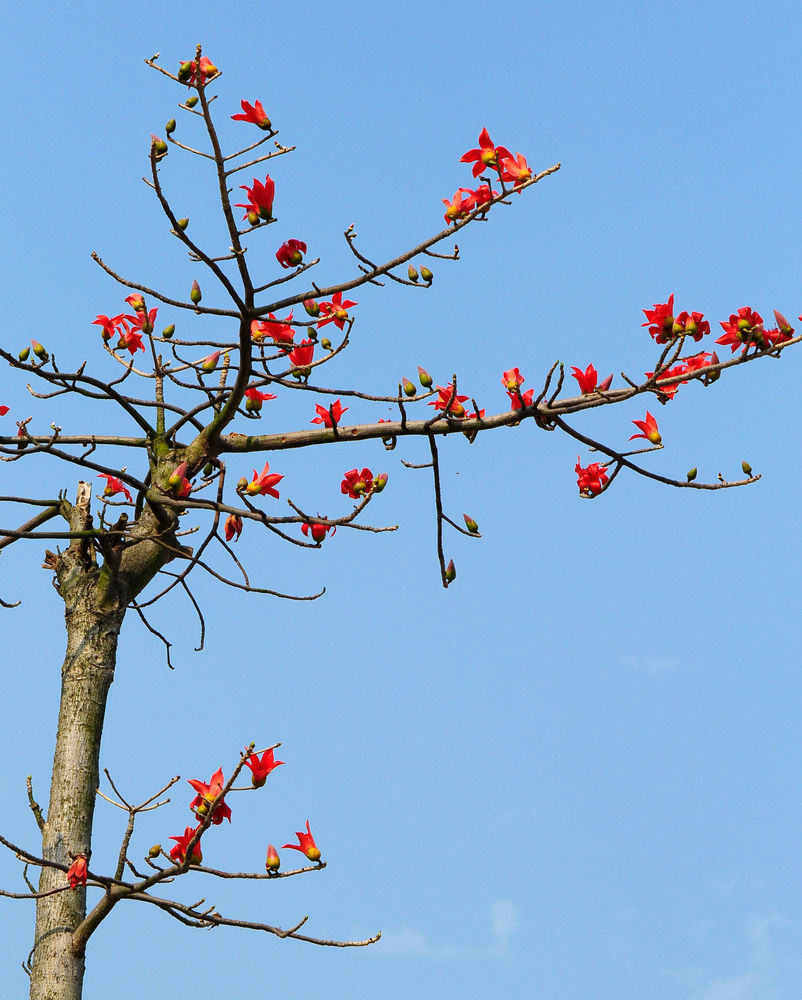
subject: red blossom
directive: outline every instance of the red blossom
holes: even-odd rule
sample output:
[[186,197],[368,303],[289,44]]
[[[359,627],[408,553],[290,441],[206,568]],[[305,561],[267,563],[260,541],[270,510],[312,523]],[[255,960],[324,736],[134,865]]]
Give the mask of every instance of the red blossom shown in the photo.
[[273,313],[269,313],[267,319],[263,321],[253,320],[251,324],[251,335],[254,342],[261,343],[266,335],[272,338],[276,344],[292,344],[294,340],[294,330],[290,324],[293,316],[292,310],[284,320],[277,319]]
[[728,322],[720,322],[721,327],[725,330],[725,334],[716,340],[716,344],[729,345],[733,353],[742,345],[742,350],[746,351],[749,346],[753,345],[760,349],[764,349],[769,345],[763,327],[763,318],[749,307],[745,306],[739,309],[736,314],[731,314]]
[[355,499],[359,499],[369,492],[373,487],[373,475],[370,469],[364,468],[360,471],[356,468],[345,473],[343,481],[341,483],[341,492]]
[[706,367],[709,365],[718,363],[717,356],[715,361],[712,360],[713,355],[711,355],[707,352],[702,352],[684,360],[685,372],[689,374],[693,372]]
[[580,457],[578,456],[575,468],[578,478],[577,482],[579,487],[580,495],[592,497],[599,494],[602,490],[609,477],[605,468],[599,463],[592,463],[587,468],[582,468],[580,462]]
[[530,389],[519,396],[519,392],[506,392],[511,401],[511,410],[518,410],[523,406],[527,407],[533,405],[534,389]]
[[642,326],[648,326],[650,335],[659,343],[666,343],[672,339],[674,323],[674,295],[672,292],[666,304],[655,304],[651,310],[643,310],[647,320]]
[[302,533],[308,538],[311,534],[312,541],[319,544],[325,539],[329,531],[332,535],[336,533],[336,526],[332,525],[325,525],[317,523],[303,523],[301,527]]
[[333,321],[337,327],[342,331],[344,327],[344,323],[348,318],[348,309],[358,305],[356,301],[347,300],[343,301],[342,296],[342,292],[337,292],[330,301],[326,301],[318,303],[321,312],[324,318],[320,319],[317,325],[318,329]]
[[102,328],[102,337],[106,342],[117,335],[118,329],[124,317],[124,313],[113,317],[102,314],[98,314],[95,321],[92,321],[92,325],[100,325]]
[[[205,818],[211,805],[223,789],[225,782],[222,770],[220,767],[212,776],[208,784],[196,779],[187,779],[189,784],[194,788],[197,794],[190,804],[190,809],[201,818]],[[223,799],[215,808],[212,820],[212,825],[219,825],[225,819],[231,820],[231,810]]]
[[261,392],[258,388],[250,387],[244,393],[246,401],[246,411],[251,412],[260,412],[264,401],[273,400],[279,398],[274,394]]
[[[657,379],[661,380],[671,378],[686,374],[688,370],[684,364],[679,364],[673,368],[660,372]],[[659,385],[658,388],[660,393],[669,399],[673,399],[680,385],[687,384],[686,382],[676,382],[668,385]],[[647,378],[651,378],[655,372],[645,372]]]
[[269,495],[277,499],[280,498],[279,492],[273,488],[276,484],[285,477],[282,475],[269,473],[269,464],[267,461],[261,474],[258,474],[254,468],[253,473],[253,480],[245,486],[245,491],[249,496],[264,495]]
[[[476,190],[472,192],[474,201],[476,207],[481,207],[489,203],[494,198],[499,197],[499,192],[493,190],[486,184],[481,184]],[[468,190],[466,189],[459,189],[462,191]]]
[[311,833],[309,821],[307,819],[306,824],[306,832],[295,832],[299,840],[299,845],[284,844],[283,848],[290,848],[301,852],[311,861],[316,862],[320,859],[321,853],[317,846]]
[[310,340],[304,340],[291,351],[288,355],[288,359],[294,370],[298,370],[302,373],[308,375],[309,369],[313,360],[315,343]]
[[631,422],[643,432],[639,434],[632,435],[629,440],[633,440],[637,438],[642,438],[647,440],[654,445],[658,445],[662,442],[662,438],[659,432],[657,422],[653,415],[647,411],[645,420],[641,421],[635,420]]
[[284,242],[276,253],[276,258],[283,268],[290,268],[301,264],[303,260],[303,256],[307,251],[307,247],[306,243],[295,239],[291,239]]
[[583,373],[581,369],[572,366],[573,377],[577,380],[580,390],[582,394],[591,394],[597,391],[605,391],[609,389],[613,379],[613,375],[608,376],[602,383],[597,384],[598,374],[593,364],[589,364]]
[[514,392],[525,381],[525,377],[521,375],[519,368],[515,367],[515,368],[505,371],[502,376],[501,382],[508,391]]
[[531,179],[532,173],[523,154],[516,152],[515,156],[502,160],[502,178],[506,183],[514,182],[515,188],[519,187]]
[[242,532],[243,528],[242,518],[239,515],[231,513],[227,518],[225,524],[225,535],[226,541],[231,541],[236,534],[236,540],[238,540]]
[[309,422],[326,425],[324,426],[328,428],[332,428],[332,413],[335,422],[339,424],[342,414],[347,411],[350,407],[342,407],[339,397],[330,407],[326,407],[319,404],[315,404],[317,416]]
[[252,188],[242,184],[240,187],[245,190],[248,198],[248,204],[235,203],[235,207],[242,207],[247,210],[242,219],[246,219],[254,226],[259,219],[269,220],[272,216],[275,188],[274,181],[267,175],[264,184],[254,177]]
[[67,872],[68,881],[71,889],[74,889],[81,885],[85,886],[87,882],[87,857],[83,854],[78,854]]
[[271,130],[271,122],[264,110],[262,103],[257,99],[252,106],[247,100],[241,100],[241,106],[243,113],[232,115],[230,119],[235,120],[249,122],[255,124],[261,129],[267,131]]
[[2,416],[6,415],[9,411],[9,407],[4,405],[0,405],[0,416]]
[[791,339],[794,333],[794,329],[790,324],[783,314],[775,309],[774,313],[778,328],[776,330],[766,331],[766,336],[775,344],[781,344]]
[[[209,58],[205,56],[201,56],[199,66],[200,71],[199,73],[201,85],[205,83],[207,79],[211,79],[218,75],[219,71],[213,64]],[[197,69],[195,59],[190,62],[190,72],[189,83],[195,85]]]
[[708,321],[704,320],[704,314],[697,312],[688,313],[687,311],[683,311],[675,319],[672,329],[672,333],[676,336],[682,335],[691,336],[697,342],[701,340],[703,336],[710,333],[710,325]]
[[104,478],[108,481],[103,492],[105,496],[109,497],[120,493],[124,494],[128,502],[132,502],[132,497],[129,491],[122,481],[118,478],[108,474],[98,474],[97,478]]
[[[170,856],[173,861],[177,863],[183,863],[186,859],[186,853],[188,846],[198,829],[187,826],[183,835],[179,836],[173,836],[169,838],[177,842],[175,846],[170,850]],[[194,845],[189,859],[191,864],[199,865],[203,862],[200,838]]]
[[500,159],[512,158],[512,154],[503,146],[495,147],[486,128],[483,129],[478,138],[479,147],[468,151],[460,158],[460,162],[474,163],[472,172],[474,177],[479,176],[485,168],[489,167],[498,170]]
[[252,754],[246,759],[245,763],[252,773],[252,785],[256,788],[264,786],[267,778],[274,768],[284,764],[284,761],[274,761],[274,749],[270,748],[264,752],[261,758],[257,754]]
[[467,189],[460,188],[454,195],[452,200],[442,199],[447,208],[444,217],[445,221],[449,224],[465,218],[473,211],[476,206],[476,197],[474,192]]
[[144,309],[140,310],[135,310],[136,315],[126,315],[123,317],[130,325],[133,329],[145,334],[153,332],[156,317],[158,310],[157,306],[148,311]]
[[439,394],[438,399],[427,404],[427,405],[434,406],[436,410],[448,411],[454,417],[461,419],[466,416],[466,411],[462,404],[470,398],[466,395],[452,395],[455,388],[451,385],[444,387],[438,385],[436,388]]

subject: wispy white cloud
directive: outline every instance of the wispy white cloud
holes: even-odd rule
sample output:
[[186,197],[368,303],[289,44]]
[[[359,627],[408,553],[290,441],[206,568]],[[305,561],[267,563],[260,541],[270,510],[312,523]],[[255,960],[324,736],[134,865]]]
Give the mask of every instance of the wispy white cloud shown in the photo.
[[510,956],[509,940],[519,925],[519,910],[511,900],[498,900],[490,906],[490,938],[477,948],[467,948],[446,943],[432,943],[425,932],[417,928],[402,927],[383,931],[380,945],[374,950],[377,955],[396,958],[421,957],[433,960],[500,960]]
[[729,977],[717,977],[710,981],[701,993],[695,995],[694,1000],[776,1000],[780,994],[771,977],[763,973],[750,972]]

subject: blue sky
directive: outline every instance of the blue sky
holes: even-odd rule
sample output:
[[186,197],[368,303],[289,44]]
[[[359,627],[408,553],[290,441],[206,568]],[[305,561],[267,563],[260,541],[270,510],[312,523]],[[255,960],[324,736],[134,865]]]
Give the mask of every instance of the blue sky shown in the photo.
[[[203,847],[212,865],[260,868],[267,842],[285,843],[308,817],[328,865],[323,873],[259,887],[190,885],[179,898],[210,897],[222,912],[288,925],[308,913],[310,933],[333,938],[385,933],[374,950],[333,952],[232,931],[193,932],[141,907],[119,907],[90,943],[86,998],[140,996],[142,979],[169,996],[194,996],[210,975],[228,991],[283,998],[530,996],[539,1000],[771,1000],[799,995],[802,967],[799,624],[796,604],[799,357],[795,353],[740,369],[708,389],[691,384],[657,414],[666,447],[649,465],[665,475],[736,476],[744,458],[764,477],[749,489],[710,494],[673,490],[625,475],[596,503],[577,499],[574,443],[528,425],[442,448],[447,511],[476,517],[484,539],[446,538],[460,576],[446,593],[438,583],[430,476],[399,464],[427,460],[421,442],[385,454],[379,443],[274,456],[284,496],[333,515],[348,509],[338,490],[342,471],[358,464],[389,470],[389,486],[371,507],[376,523],[401,525],[392,535],[341,531],[317,552],[289,550],[247,529],[239,545],[260,584],[300,593],[329,588],[317,604],[286,604],[197,583],[210,631],[202,654],[190,609],[176,598],[153,616],[174,642],[174,673],[136,618],[125,622],[102,762],[131,797],[143,799],[172,775],[206,778],[246,741],[282,742],[282,766],[259,795],[237,797],[232,828],[214,830]],[[337,383],[385,393],[420,363],[442,381],[454,373],[491,411],[505,408],[500,371],[517,364],[535,386],[553,361],[639,375],[655,361],[641,310],[675,292],[679,308],[702,310],[714,325],[741,305],[799,315],[800,12],[790,3],[543,3],[263,4],[236,3],[14,6],[1,15],[7,85],[0,94],[7,153],[0,164],[5,201],[0,273],[4,343],[17,350],[32,336],[71,361],[104,365],[92,318],[121,310],[121,292],[89,259],[95,249],[116,269],[180,296],[197,272],[178,252],[143,182],[149,137],[176,113],[177,90],[141,61],[158,50],[171,67],[200,41],[219,67],[222,134],[234,143],[239,98],[260,98],[294,154],[275,163],[277,224],[253,253],[272,277],[274,247],[288,236],[307,240],[328,282],[353,273],[341,233],[354,222],[365,253],[385,258],[440,228],[441,202],[470,177],[458,160],[484,127],[540,169],[561,161],[562,171],[460,239],[462,262],[438,265],[431,293],[362,288],[353,345],[331,377]],[[46,801],[63,640],[60,609],[35,544],[3,552],[0,597],[24,602],[3,615],[2,832],[16,843],[34,845],[36,830],[25,803],[26,774]],[[171,153],[163,171],[197,234],[219,239],[209,175]],[[30,946],[32,908],[4,901],[0,961],[10,996],[27,992],[19,964]],[[1,402],[78,432],[99,421],[88,406],[34,401],[7,373],[0,376]],[[3,492],[75,490],[70,474],[44,459],[3,467]],[[137,833],[134,854],[182,830],[189,819],[187,785]],[[576,425],[620,445],[644,411],[640,403],[592,414]],[[100,803],[94,859],[111,867],[123,815]],[[307,396],[271,405],[267,429],[304,427],[311,405]],[[0,855],[0,885],[20,888],[16,861]],[[378,415],[375,404],[353,404],[355,422]]]

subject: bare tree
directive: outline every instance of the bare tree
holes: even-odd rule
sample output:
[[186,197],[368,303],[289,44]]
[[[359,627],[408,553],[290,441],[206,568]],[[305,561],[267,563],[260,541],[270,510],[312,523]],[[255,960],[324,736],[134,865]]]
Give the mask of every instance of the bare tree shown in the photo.
[[[438,451],[449,435],[475,436],[531,420],[544,431],[560,430],[598,455],[599,461],[576,465],[580,497],[598,499],[625,469],[675,488],[717,490],[757,481],[748,465],[740,481],[697,482],[695,469],[680,481],[643,468],[638,456],[663,448],[657,422],[650,413],[637,423],[646,446],[632,450],[608,445],[583,434],[572,422],[581,412],[643,396],[666,404],[690,380],[710,386],[729,368],[782,352],[802,340],[780,313],[774,330],[746,306],[730,317],[718,342],[733,347],[730,361],[690,347],[710,331],[701,313],[674,313],[673,297],[645,313],[659,353],[652,372],[612,389],[612,377],[599,382],[596,371],[573,369],[581,394],[564,394],[564,365],[555,361],[536,394],[516,367],[501,376],[511,408],[490,415],[459,388],[456,374],[439,385],[421,369],[417,385],[405,377],[388,393],[322,385],[320,368],[342,361],[355,321],[355,302],[343,297],[361,287],[393,281],[423,293],[433,287],[432,261],[457,261],[460,252],[437,249],[465,226],[482,221],[559,170],[559,163],[533,172],[522,155],[494,145],[484,129],[477,148],[464,154],[479,187],[459,189],[446,203],[445,228],[381,264],[360,249],[353,226],[343,234],[355,263],[351,278],[321,286],[306,274],[318,265],[300,240],[288,240],[276,253],[283,275],[260,282],[247,263],[248,244],[273,222],[273,180],[244,185],[246,202],[231,203],[236,174],[289,153],[258,101],[232,117],[263,131],[260,139],[225,154],[214,125],[210,88],[222,75],[198,47],[194,58],[170,73],[153,57],[147,64],[183,89],[182,113],[205,134],[193,147],[174,138],[175,121],[168,123],[166,138],[151,137],[148,183],[175,237],[215,281],[224,305],[209,305],[196,280],[187,300],[119,275],[95,252],[95,262],[128,291],[128,312],[96,317],[101,344],[120,371],[114,379],[95,377],[87,361],[66,372],[46,347],[34,341],[18,355],[0,348],[0,354],[38,400],[75,395],[97,402],[98,423],[78,434],[55,424],[43,435],[30,417],[17,420],[17,434],[0,437],[0,459],[25,462],[44,454],[80,472],[76,498],[0,496],[7,517],[20,526],[0,529],[0,549],[23,539],[55,542],[44,563],[65,606],[67,641],[49,803],[45,818],[28,783],[29,803],[42,836],[37,852],[0,839],[20,860],[29,891],[2,895],[37,901],[35,939],[26,966],[34,1000],[77,1000],[81,997],[87,941],[120,901],[149,903],[189,927],[235,926],[333,947],[367,946],[379,938],[336,942],[301,934],[302,921],[286,929],[225,916],[202,900],[186,903],[160,893],[190,870],[223,879],[275,879],[325,868],[308,826],[296,846],[311,864],[279,873],[277,851],[268,854],[266,873],[220,871],[202,866],[201,837],[229,813],[225,799],[247,766],[255,789],[274,765],[272,748],[245,747],[226,781],[220,771],[208,784],[195,780],[197,825],[184,831],[169,854],[157,844],[142,862],[128,853],[137,816],[160,807],[175,778],[140,805],[130,805],[110,779],[111,797],[100,791],[99,759],[107,696],[113,678],[119,630],[130,608],[164,644],[169,665],[170,642],[149,623],[147,609],[179,587],[197,612],[203,645],[205,619],[191,588],[192,574],[202,571],[234,589],[291,600],[317,600],[321,594],[293,595],[256,585],[231,546],[243,530],[261,527],[293,545],[317,549],[334,530],[391,531],[397,526],[368,524],[364,516],[388,482],[387,474],[357,468],[344,472],[341,491],[356,502],[348,514],[329,519],[289,501],[287,514],[268,513],[263,497],[279,498],[280,474],[264,469],[229,483],[227,459],[380,438],[389,452],[404,438],[424,438],[432,460],[409,468],[431,470],[439,570],[444,588],[457,577],[453,561],[446,558],[445,530],[480,538],[477,522],[466,516],[464,528],[446,513]],[[189,220],[177,217],[162,181],[164,157],[179,150],[209,162],[227,234],[225,252],[206,251],[193,240]],[[315,427],[287,432],[247,435],[229,430],[235,418],[259,420],[264,404],[289,391],[315,394]],[[128,814],[114,874],[96,872],[91,864],[92,819],[98,794]],[[177,338],[174,322],[157,333],[155,301],[191,315],[220,317],[221,339]],[[391,404],[396,418],[357,425],[345,424],[343,398]],[[104,403],[113,403],[132,433],[98,433]],[[106,458],[122,449],[130,455],[123,468]],[[87,907],[87,885],[101,890],[94,907]],[[38,890],[27,878],[30,866],[41,868]],[[36,511],[19,525],[18,507]],[[91,479],[105,484],[94,500]],[[183,529],[182,514],[198,521]]]

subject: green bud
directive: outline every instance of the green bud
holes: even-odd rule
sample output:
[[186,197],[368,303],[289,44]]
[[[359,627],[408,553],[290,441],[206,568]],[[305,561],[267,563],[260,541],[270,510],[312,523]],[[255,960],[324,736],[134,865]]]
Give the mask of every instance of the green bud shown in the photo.
[[160,844],[155,844],[149,849],[148,854],[148,858],[153,859],[157,857],[161,854],[162,848]]
[[415,267],[410,264],[408,268],[408,276],[410,281],[417,283],[419,279],[418,273]]
[[190,79],[192,72],[192,61],[187,61],[180,65],[177,75],[179,81],[184,82]]
[[428,284],[432,282],[433,278],[433,274],[430,269],[423,265],[420,269],[420,274],[424,282]]
[[35,356],[43,361],[47,361],[49,356],[47,351],[41,344],[32,339],[31,343]]
[[303,300],[303,305],[306,312],[311,318],[317,318],[320,314],[320,306],[312,299]]
[[182,231],[182,232],[186,230],[189,224],[189,218],[183,218],[178,220],[177,221],[177,225],[178,229]]
[[750,476],[752,475],[752,467],[746,461],[742,461],[742,469],[745,475]]
[[184,102],[186,106],[193,109],[198,102],[198,96],[192,96],[187,98],[185,102]]
[[236,487],[236,492],[242,492],[246,490],[249,483],[248,479],[242,476],[238,481]]
[[430,374],[424,369],[420,366],[418,366],[418,370],[419,380],[422,386],[427,389],[431,387],[433,383],[433,380]]
[[198,281],[194,279],[192,285],[190,294],[190,298],[193,304],[198,305],[202,299],[202,293]]
[[327,337],[323,337],[321,341],[321,347],[326,350],[331,350],[332,346],[331,342]]
[[462,514],[468,531],[474,534],[478,533],[479,529],[477,522],[467,514]]
[[170,119],[165,126],[165,130],[166,134],[170,135],[175,131],[176,127],[176,119]]
[[26,362],[30,354],[30,347],[25,347],[21,352],[20,350],[18,357],[21,362]]
[[445,575],[446,580],[449,584],[454,581],[456,577],[456,571],[454,563],[452,558],[449,562],[446,568]]
[[169,324],[162,332],[162,337],[165,339],[170,339],[174,334],[176,329],[175,324]]
[[691,482],[695,480],[697,476],[697,468],[695,467],[688,471],[687,476],[687,482]]
[[260,222],[260,217],[257,213],[253,211],[249,211],[247,215],[248,222],[251,226],[255,226]]
[[415,396],[417,391],[415,385],[405,377],[402,380],[404,394],[409,397]]
[[152,148],[157,156],[164,156],[168,151],[168,147],[165,141],[157,137],[153,137]]
[[203,476],[207,478],[211,476],[214,470],[214,465],[209,461],[204,467],[203,472]]

